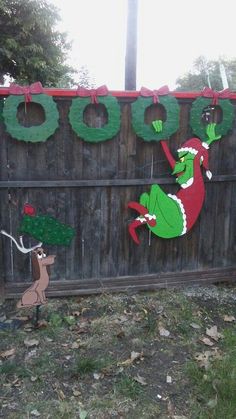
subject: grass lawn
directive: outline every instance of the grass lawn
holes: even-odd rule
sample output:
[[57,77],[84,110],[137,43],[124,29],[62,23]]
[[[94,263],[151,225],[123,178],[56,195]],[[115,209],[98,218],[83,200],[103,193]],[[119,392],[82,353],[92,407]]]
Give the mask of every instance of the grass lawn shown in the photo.
[[236,419],[236,287],[219,285],[205,288],[193,288],[182,290],[163,290],[133,294],[105,294],[94,296],[57,299],[49,299],[48,304],[40,308],[40,322],[37,328],[33,324],[34,309],[16,310],[16,301],[7,301],[0,303],[0,418],[13,419],[43,418],[68,419],[107,419],[111,418],[128,419],[155,418],[166,419]]

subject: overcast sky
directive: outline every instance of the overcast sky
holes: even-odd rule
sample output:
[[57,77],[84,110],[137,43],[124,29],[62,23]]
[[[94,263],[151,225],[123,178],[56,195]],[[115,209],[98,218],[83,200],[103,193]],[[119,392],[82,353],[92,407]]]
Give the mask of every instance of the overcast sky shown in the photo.
[[[173,90],[177,78],[190,70],[195,59],[200,55],[204,55],[209,59],[216,59],[221,56],[227,58],[236,58],[236,50],[235,0],[139,0],[138,29],[137,89],[144,86],[154,89],[166,84]],[[84,65],[87,67],[97,86],[104,84],[110,89],[124,90],[124,69],[127,10],[127,0],[49,0],[59,8],[61,17],[60,30],[66,31],[73,42],[72,50],[70,54],[70,63],[77,68]]]

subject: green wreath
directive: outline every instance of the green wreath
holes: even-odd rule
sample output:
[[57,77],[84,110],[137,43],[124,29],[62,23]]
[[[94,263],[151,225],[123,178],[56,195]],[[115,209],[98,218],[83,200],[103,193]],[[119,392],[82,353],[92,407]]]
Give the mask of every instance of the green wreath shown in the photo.
[[153,129],[152,124],[148,125],[144,123],[144,117],[146,108],[152,105],[153,101],[151,97],[149,98],[139,97],[132,105],[132,124],[135,131],[138,136],[142,138],[146,141],[158,141],[169,138],[173,134],[178,130],[179,126],[179,106],[177,101],[175,97],[166,95],[167,96],[158,96],[159,102],[166,110],[166,121],[163,123],[161,132],[155,132]]
[[[191,109],[190,118],[190,125],[195,135],[197,135],[202,141],[206,141],[209,139],[207,134],[206,127],[202,121],[202,117],[203,111],[207,106],[212,104],[211,98],[199,97],[194,101]],[[229,99],[219,99],[219,105],[222,110],[223,114],[222,122],[217,124],[216,123],[215,132],[217,136],[222,136],[227,134],[228,130],[232,127],[234,116],[234,108]]]
[[10,95],[5,101],[3,112],[4,121],[6,126],[7,131],[12,137],[22,141],[35,143],[38,142],[44,142],[54,133],[58,126],[59,115],[56,104],[50,96],[43,94],[36,94],[32,96],[32,102],[40,104],[43,108],[45,113],[45,120],[42,124],[37,126],[25,127],[20,124],[17,117],[17,109],[20,103],[24,103],[25,101],[24,95]]
[[78,136],[89,142],[96,143],[107,140],[111,138],[116,135],[120,128],[120,108],[118,102],[116,98],[112,96],[107,96],[105,97],[99,97],[99,103],[103,104],[106,108],[108,115],[108,123],[100,128],[96,128],[87,126],[83,121],[83,114],[86,107],[88,105],[91,103],[91,99],[89,97],[81,98],[79,97],[73,100],[70,108],[69,117],[70,123],[73,129]]

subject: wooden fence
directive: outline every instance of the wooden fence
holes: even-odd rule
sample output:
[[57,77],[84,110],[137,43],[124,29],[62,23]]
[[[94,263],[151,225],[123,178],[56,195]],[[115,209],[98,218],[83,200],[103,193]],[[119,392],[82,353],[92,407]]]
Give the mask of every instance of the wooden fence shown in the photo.
[[[166,192],[173,192],[177,188],[170,174],[171,170],[158,142],[146,142],[136,136],[131,124],[131,102],[136,99],[127,96],[119,99],[121,110],[121,129],[113,139],[96,144],[86,142],[76,136],[69,123],[68,116],[72,98],[58,95],[54,99],[57,103],[60,116],[59,127],[53,136],[43,143],[28,143],[16,140],[6,133],[3,121],[0,122],[0,163],[1,227],[17,237],[24,203],[29,202],[42,214],[49,214],[74,227],[77,233],[70,247],[47,247],[48,252],[57,255],[52,271],[48,295],[54,296],[83,294],[105,291],[144,290],[183,284],[202,284],[236,279],[235,244],[236,221],[236,128],[229,134],[211,146],[209,166],[214,175],[211,181],[205,180],[206,198],[200,217],[191,231],[186,235],[179,238],[167,240],[151,235],[146,227],[139,228],[140,247],[134,243],[128,233],[127,224],[138,215],[127,207],[128,201],[135,200],[154,183],[161,184]],[[22,255],[6,237],[0,236],[0,288],[7,298],[14,297],[23,291],[31,279],[30,255]],[[192,136],[189,120],[189,114],[193,97],[178,98],[180,109],[180,126],[178,132],[170,138],[169,144],[173,154],[184,141]],[[89,120],[106,118],[102,107],[95,116],[93,108],[89,112]],[[28,116],[41,122],[39,108],[32,106]]]

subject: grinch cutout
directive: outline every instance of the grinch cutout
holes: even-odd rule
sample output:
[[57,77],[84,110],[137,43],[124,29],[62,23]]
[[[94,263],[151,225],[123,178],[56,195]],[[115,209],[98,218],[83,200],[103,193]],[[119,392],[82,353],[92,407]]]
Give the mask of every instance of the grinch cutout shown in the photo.
[[2,229],[0,233],[11,239],[19,251],[25,254],[31,253],[33,283],[23,294],[20,300],[17,304],[17,308],[30,307],[35,306],[37,307],[46,303],[47,302],[45,292],[49,284],[49,277],[50,275],[49,266],[54,264],[56,255],[51,255],[47,256],[42,246],[43,243],[47,244],[62,245],[69,245],[75,233],[74,229],[60,222],[54,218],[47,215],[36,215],[36,209],[29,204],[24,204],[24,216],[20,228],[20,232],[28,234],[40,242],[35,246],[28,248],[25,247],[23,241],[23,236],[19,237],[19,244],[16,239],[5,231]]
[[[181,236],[187,233],[195,223],[201,211],[205,196],[205,187],[201,167],[205,168],[207,177],[211,179],[212,175],[208,168],[208,153],[209,145],[214,141],[222,137],[215,134],[215,123],[209,123],[206,130],[208,139],[205,143],[197,138],[191,138],[184,143],[181,148],[177,150],[178,154],[178,161],[175,161],[165,141],[160,141],[162,148],[169,163],[172,169],[172,174],[176,176],[176,181],[180,187],[176,194],[166,194],[158,184],[151,185],[150,193],[143,193],[140,198],[139,202],[129,202],[128,207],[137,211],[140,215],[132,222],[128,226],[129,232],[136,244],[140,244],[136,231],[139,226],[146,225],[156,236],[167,239]],[[155,130],[161,130],[162,125],[160,121],[154,121],[153,126]]]

